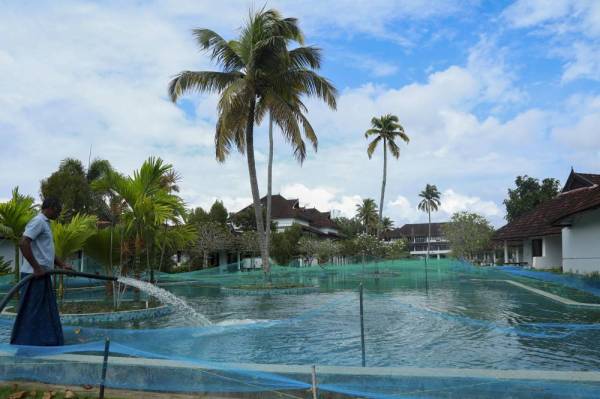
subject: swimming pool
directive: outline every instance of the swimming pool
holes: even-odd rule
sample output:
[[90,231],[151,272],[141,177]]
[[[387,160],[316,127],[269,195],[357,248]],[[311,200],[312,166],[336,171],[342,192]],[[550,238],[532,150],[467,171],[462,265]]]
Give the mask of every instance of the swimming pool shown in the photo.
[[[235,278],[250,281],[260,276],[250,274],[207,274],[183,284],[167,284],[163,287],[183,298],[215,323],[207,327],[194,326],[183,314],[174,314],[155,319],[131,323],[115,322],[101,326],[73,326],[65,328],[67,343],[84,344],[97,342],[107,335],[114,342],[167,359],[228,364],[311,365],[353,367],[361,365],[361,345],[358,285],[364,283],[364,322],[366,366],[375,368],[452,369],[499,371],[525,370],[555,372],[600,372],[600,307],[569,306],[509,282],[513,281],[540,288],[537,282],[492,269],[482,269],[452,261],[431,261],[425,281],[423,260],[372,263],[353,267],[343,266],[283,271],[279,278],[320,287],[320,292],[303,295],[233,296],[223,294],[219,288]],[[559,287],[566,297],[575,296],[579,301],[598,302],[595,296]],[[103,290],[68,291],[69,298],[88,298],[103,295]],[[585,380],[586,387],[580,397],[596,392],[596,384]],[[415,397],[444,397],[441,392],[429,392],[425,389]],[[562,393],[556,387],[542,392],[560,394],[575,392],[568,388]],[[548,379],[541,387],[550,387],[555,383]],[[6,342],[6,323],[1,339]]]

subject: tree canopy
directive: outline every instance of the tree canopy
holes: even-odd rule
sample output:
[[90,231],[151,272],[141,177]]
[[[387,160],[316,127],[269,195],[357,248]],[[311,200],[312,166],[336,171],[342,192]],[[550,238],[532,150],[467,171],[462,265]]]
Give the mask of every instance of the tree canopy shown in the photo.
[[491,239],[494,229],[486,218],[478,214],[464,211],[466,212],[458,212],[453,215],[449,223],[443,227],[444,233],[449,241],[453,256],[471,259],[483,251],[489,250],[491,246]]
[[506,219],[509,223],[522,215],[532,210],[540,204],[553,198],[560,192],[560,184],[559,180],[552,178],[544,178],[541,182],[537,179],[526,175],[522,176],[517,176],[514,189],[508,188],[508,197],[503,201],[506,208]]

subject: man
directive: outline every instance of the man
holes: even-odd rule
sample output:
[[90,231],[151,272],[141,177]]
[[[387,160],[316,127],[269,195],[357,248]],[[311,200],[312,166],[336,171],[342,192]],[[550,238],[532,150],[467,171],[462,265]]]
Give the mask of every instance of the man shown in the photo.
[[50,220],[55,220],[61,213],[61,204],[56,198],[46,198],[42,205],[42,211],[29,222],[26,227],[20,243],[20,248],[25,261],[21,269],[21,279],[33,274],[35,276],[20,290],[20,300],[18,314],[14,324],[10,344],[44,346],[56,346],[65,344],[58,309],[50,275],[46,273],[53,269],[54,265],[67,269],[72,269],[55,256],[55,252]]

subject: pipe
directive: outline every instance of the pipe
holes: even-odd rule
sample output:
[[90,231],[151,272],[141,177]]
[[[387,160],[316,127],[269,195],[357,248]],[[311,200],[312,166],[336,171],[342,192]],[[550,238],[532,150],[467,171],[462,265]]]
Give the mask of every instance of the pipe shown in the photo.
[[[60,274],[70,276],[83,277],[95,279],[99,280],[112,281],[117,281],[117,277],[98,275],[88,273],[78,272],[72,270],[60,269],[54,269],[46,272],[46,274]],[[34,274],[30,274],[30,275],[24,278],[17,283],[5,296],[0,303],[0,314],[10,300],[19,290],[23,286],[33,278],[35,278]]]

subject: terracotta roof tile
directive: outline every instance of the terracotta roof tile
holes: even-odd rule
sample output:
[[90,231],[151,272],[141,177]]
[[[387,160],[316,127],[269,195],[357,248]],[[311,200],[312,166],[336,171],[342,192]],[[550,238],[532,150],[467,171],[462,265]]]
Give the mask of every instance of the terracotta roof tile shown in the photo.
[[541,204],[533,210],[523,215],[512,222],[497,230],[494,235],[494,240],[500,240],[521,239],[534,236],[540,236],[558,234],[561,232],[561,227],[558,223],[566,217],[596,207],[600,207],[600,186],[595,185],[593,186],[580,188],[561,193],[553,199]]

